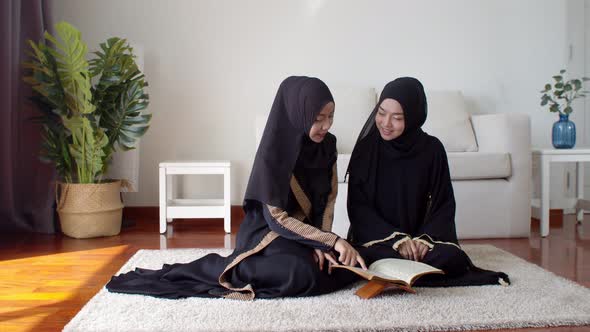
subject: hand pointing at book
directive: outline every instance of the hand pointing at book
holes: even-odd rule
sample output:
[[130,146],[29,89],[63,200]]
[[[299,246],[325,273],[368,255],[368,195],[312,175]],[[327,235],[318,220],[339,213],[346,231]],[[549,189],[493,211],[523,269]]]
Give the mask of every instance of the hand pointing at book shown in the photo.
[[345,240],[341,238],[339,238],[334,246],[334,250],[339,253],[338,259],[342,265],[355,266],[359,264],[365,271],[367,268],[363,258],[360,255],[356,249]]

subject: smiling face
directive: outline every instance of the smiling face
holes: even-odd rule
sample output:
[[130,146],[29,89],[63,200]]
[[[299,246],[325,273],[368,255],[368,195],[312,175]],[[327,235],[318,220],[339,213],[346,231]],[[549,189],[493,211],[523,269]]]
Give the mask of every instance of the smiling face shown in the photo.
[[375,116],[375,122],[381,136],[384,140],[389,141],[398,138],[404,132],[405,126],[404,113],[401,104],[396,100],[387,98],[382,101]]
[[324,106],[320,112],[316,117],[309,133],[309,137],[313,142],[318,143],[322,142],[329,130],[332,124],[335,110],[335,106],[334,102],[329,102]]

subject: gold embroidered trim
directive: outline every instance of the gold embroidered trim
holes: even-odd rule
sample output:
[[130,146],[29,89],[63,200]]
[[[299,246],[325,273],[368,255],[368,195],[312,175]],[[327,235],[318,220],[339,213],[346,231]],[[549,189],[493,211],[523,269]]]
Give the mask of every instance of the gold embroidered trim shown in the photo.
[[409,237],[409,235],[405,233],[399,232],[394,232],[389,236],[385,238],[367,242],[368,243],[363,244],[364,247],[369,247],[375,244],[385,242],[394,238],[397,236],[402,235]]
[[337,166],[335,162],[332,171],[332,176],[331,187],[332,189],[328,197],[327,202],[326,208],[325,208],[322,220],[322,230],[327,231],[331,231],[333,223],[334,213],[335,204],[338,191],[338,187]]
[[302,222],[304,221],[306,217],[304,213],[301,209],[299,209],[292,213],[292,217]]
[[294,175],[293,174],[291,178],[290,185],[291,189],[297,201],[306,217],[311,220],[310,216],[311,210],[311,202],[301,187]]
[[333,247],[339,237],[332,233],[322,231],[310,225],[296,219],[290,216],[283,209],[267,205],[271,215],[279,224],[290,231],[304,238],[322,243],[331,248]]
[[[426,237],[428,237],[428,240],[429,238],[431,242],[436,243],[450,245],[452,245],[456,247],[461,250],[463,249],[458,245],[454,243],[450,242],[438,241],[433,240],[428,234],[423,234],[418,237],[415,237],[414,240],[420,239],[425,236]],[[423,239],[422,241],[424,241]]]
[[393,244],[392,248],[397,251],[400,245],[409,240],[411,239],[409,238],[411,237],[407,236],[397,241]]
[[248,301],[253,300],[253,296],[250,296],[250,293],[242,293],[237,291],[226,294],[226,295],[222,296],[226,299],[240,300],[244,301]]
[[224,295],[225,298],[228,298],[244,300],[253,300],[255,296],[255,293],[251,285],[249,284],[241,288],[235,288],[231,283],[226,280],[226,275],[229,270],[238,264],[244,259],[260,251],[270,244],[271,242],[279,236],[277,233],[271,231],[266,235],[264,237],[254,248],[244,252],[237,256],[231,263],[226,266],[224,270],[220,275],[218,281],[222,286],[235,292]]

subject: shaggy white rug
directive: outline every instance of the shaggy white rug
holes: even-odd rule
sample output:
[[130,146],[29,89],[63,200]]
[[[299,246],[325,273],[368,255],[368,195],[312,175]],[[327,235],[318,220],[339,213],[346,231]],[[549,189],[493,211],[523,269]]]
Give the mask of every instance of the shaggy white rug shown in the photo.
[[[465,245],[464,249],[481,268],[504,271],[511,277],[512,285],[507,287],[496,286],[444,288],[417,288],[417,294],[390,292],[369,300],[358,299],[353,293],[362,283],[335,293],[318,297],[246,301],[193,298],[178,300],[168,300],[136,295],[114,294],[103,288],[65,327],[66,331],[308,331],[452,330],[489,329],[573,325],[590,325],[590,289],[558,276],[495,247],[487,245]],[[226,255],[230,250],[174,249],[170,250],[139,250],[119,271],[125,272],[137,267],[157,269],[164,263],[188,262],[213,251]]]

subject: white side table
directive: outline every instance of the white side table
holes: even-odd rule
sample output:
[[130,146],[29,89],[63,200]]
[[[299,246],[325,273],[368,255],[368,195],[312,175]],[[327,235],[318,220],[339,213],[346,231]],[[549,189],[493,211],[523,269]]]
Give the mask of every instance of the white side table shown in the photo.
[[[167,161],[159,164],[159,202],[160,214],[159,227],[160,233],[166,233],[166,223],[171,222],[175,218],[224,218],[224,229],[226,233],[231,233],[231,206],[230,175],[231,165],[229,161]],[[223,199],[178,199],[173,197],[173,183],[171,175],[189,175],[191,174],[204,175],[223,175],[224,179],[224,184]]]
[[541,191],[540,207],[541,217],[541,236],[546,237],[549,233],[550,188],[550,167],[552,162],[576,162],[577,184],[576,188],[577,202],[575,207],[577,211],[577,220],[582,222],[584,210],[590,210],[590,200],[583,200],[584,192],[584,171],[583,162],[590,162],[590,149],[550,149],[533,149],[533,157],[539,160],[540,169]]

